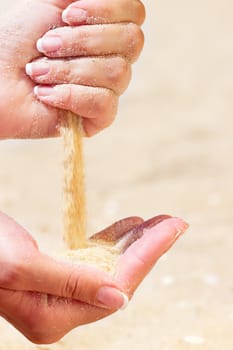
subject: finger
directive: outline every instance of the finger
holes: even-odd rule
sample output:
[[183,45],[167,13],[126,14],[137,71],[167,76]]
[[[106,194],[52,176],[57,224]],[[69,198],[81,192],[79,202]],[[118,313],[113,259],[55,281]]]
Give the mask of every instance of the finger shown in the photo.
[[33,259],[33,264],[25,266],[25,273],[21,273],[21,278],[18,283],[14,283],[10,289],[22,290],[27,291],[32,291],[49,294],[59,297],[70,298],[92,305],[107,309],[119,309],[125,305],[127,299],[122,293],[120,284],[112,277],[106,273],[93,267],[83,264],[56,260],[44,254],[38,253]]
[[140,25],[144,22],[145,16],[145,8],[141,1],[135,0],[128,0],[130,1],[122,0],[114,0],[110,2],[106,0],[99,0],[98,2],[94,0],[85,0],[83,1],[77,1],[73,3],[69,6],[63,12],[62,17],[63,21],[70,25],[91,24],[117,23],[122,22],[132,22]]
[[[113,278],[106,273],[95,268],[86,265],[64,261],[59,261],[40,252],[34,242],[25,230],[4,214],[0,213],[0,232],[1,254],[0,258],[3,268],[0,274],[0,287],[13,290],[39,292],[67,298],[73,298],[90,304],[112,309],[119,308],[126,302],[118,284]],[[10,237],[10,244],[6,237]],[[4,253],[8,250],[8,255]]]
[[[66,298],[71,298],[104,308],[111,309],[118,309],[125,305],[126,299],[122,293],[119,284],[110,276],[104,272],[86,265],[64,261],[59,261],[39,252],[34,242],[25,230],[8,217],[0,213],[0,237],[3,259],[2,263],[4,268],[0,276],[0,287],[22,291],[28,291],[44,293]],[[7,244],[6,233],[11,237],[10,251]],[[4,257],[4,250],[8,250],[8,256]],[[22,251],[20,251],[22,245]]]
[[149,229],[145,229],[142,237],[132,244],[120,258],[119,258],[115,276],[130,296],[135,290],[157,261],[175,242],[178,238],[188,227],[186,223],[180,219],[176,218],[170,218],[160,223]]
[[[73,328],[83,324],[95,321],[112,313],[112,310],[107,310],[101,309],[78,302],[46,295],[8,291],[0,290],[0,314],[9,321],[32,341],[36,343],[51,343],[58,340]],[[144,235],[132,245],[120,259],[117,272],[117,277],[129,294],[132,295],[137,286],[149,271],[156,261],[176,240],[187,228],[188,225],[179,219],[172,218],[162,222],[150,229],[144,230]],[[153,218],[151,225],[156,222]]]
[[101,240],[109,242],[114,242],[121,238],[123,236],[128,232],[139,225],[143,223],[143,219],[139,217],[130,217],[121,220],[117,222],[105,229],[97,233],[90,237],[91,240]]
[[39,100],[51,106],[70,111],[84,118],[83,123],[84,130],[87,136],[90,136],[105,128],[110,125],[113,121],[117,112],[118,98],[113,92],[112,90],[82,86],[70,84],[60,84],[62,85],[48,86],[37,86],[34,91]]
[[143,236],[144,232],[144,230],[147,230],[153,227],[163,221],[169,218],[171,218],[171,216],[167,215],[160,215],[152,218],[138,225],[133,227],[126,232],[125,233],[117,243],[116,246],[123,254],[125,252],[127,248],[137,240]]
[[100,56],[119,55],[127,58],[130,62],[134,62],[140,54],[144,41],[143,33],[139,26],[132,23],[124,24],[126,23],[120,23],[118,24],[95,25],[75,27],[65,27],[57,28],[46,33],[43,37],[38,40],[37,45],[38,51],[49,57],[58,58],[63,57]]
[[35,83],[51,85],[52,84],[75,84],[96,87],[100,87],[112,90],[118,95],[124,92],[128,85],[131,77],[131,66],[125,58],[118,56],[109,57],[77,58],[65,60],[59,59],[45,59],[47,58],[39,59],[26,65],[26,72]]

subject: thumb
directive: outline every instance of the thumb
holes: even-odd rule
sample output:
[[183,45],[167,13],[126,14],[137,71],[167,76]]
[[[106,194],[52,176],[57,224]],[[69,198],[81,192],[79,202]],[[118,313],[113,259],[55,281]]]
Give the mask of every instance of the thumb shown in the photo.
[[94,267],[91,267],[87,265],[60,261],[39,252],[33,259],[33,263],[28,266],[23,282],[21,279],[19,290],[34,291],[49,294],[65,298],[70,298],[96,306],[108,309],[119,309],[125,307],[128,300],[126,296],[121,292],[119,283],[112,277],[106,273]]

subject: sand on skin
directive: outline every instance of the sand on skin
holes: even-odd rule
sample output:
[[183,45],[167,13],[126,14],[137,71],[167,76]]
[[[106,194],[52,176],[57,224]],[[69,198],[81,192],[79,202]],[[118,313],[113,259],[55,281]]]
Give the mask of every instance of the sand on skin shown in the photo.
[[[233,345],[233,289],[232,274],[233,218],[232,214],[233,200],[233,166],[232,162],[233,144],[232,138],[233,122],[233,49],[232,2],[228,0],[184,1],[167,0],[158,2],[146,0],[148,18],[145,27],[146,43],[143,56],[134,68],[134,76],[129,90],[122,99],[117,119],[113,127],[92,139],[85,141],[85,152],[88,192],[89,232],[95,232],[116,220],[125,216],[138,214],[147,218],[158,213],[168,213],[184,217],[191,225],[189,232],[150,274],[139,289],[127,310],[102,321],[75,330],[60,342],[46,348],[57,350],[95,349],[108,350],[119,350],[123,348],[143,349],[146,343],[147,350],[185,350],[194,348],[208,350],[231,349]],[[0,208],[25,226],[38,240],[41,248],[48,251],[51,244],[59,246],[60,220],[61,157],[62,148],[60,140],[42,140],[44,141],[0,142],[1,184]],[[2,319],[0,323],[1,341],[0,350],[18,349],[32,350],[43,348],[31,344]],[[10,3],[1,1],[1,10]],[[28,186],[29,178],[31,182],[30,191]]]

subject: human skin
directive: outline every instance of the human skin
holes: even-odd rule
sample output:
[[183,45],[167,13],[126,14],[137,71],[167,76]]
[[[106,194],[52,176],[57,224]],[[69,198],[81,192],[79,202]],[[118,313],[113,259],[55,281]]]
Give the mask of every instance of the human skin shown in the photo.
[[[0,138],[34,138],[55,136],[59,134],[59,120],[64,117],[64,110],[70,110],[82,116],[85,133],[90,136],[108,126],[114,119],[118,97],[127,86],[130,78],[130,67],[139,54],[143,44],[143,37],[140,27],[144,19],[144,7],[136,0],[98,0],[82,0],[75,2],[63,0],[30,0],[17,2],[8,14],[1,15],[0,36],[1,51],[0,56]],[[36,343],[51,343],[57,341],[73,328],[107,316],[122,307],[126,300],[122,293],[130,299],[137,287],[161,255],[170,248],[187,226],[182,220],[173,218],[165,220],[152,228],[143,230],[141,237],[130,245],[118,260],[115,278],[102,272],[83,265],[79,267],[53,259],[39,251],[35,240],[20,226],[4,214],[0,214],[0,314],[32,341]],[[36,43],[39,38],[51,36],[63,38],[62,47],[56,51],[48,51],[48,41]],[[72,3],[76,11],[66,10],[61,21],[62,11]],[[45,70],[45,62],[50,71],[41,75],[41,69]],[[78,8],[86,9],[87,13],[77,13]],[[143,219],[137,218],[135,223],[141,223]],[[64,22],[76,27],[71,29]],[[118,233],[123,234],[121,225]],[[51,31],[51,27],[60,27]],[[38,49],[44,53],[38,53]]]
[[[6,319],[34,343],[45,344],[56,342],[72,329],[81,325],[96,321],[111,314],[120,308],[125,299],[120,301],[118,291],[122,292],[130,299],[138,286],[157,261],[176,241],[188,226],[185,222],[177,218],[162,217],[154,218],[151,225],[146,224],[142,229],[129,231],[132,236],[127,235],[127,228],[129,228],[129,219],[125,219],[113,227],[98,234],[99,239],[115,240],[115,236],[125,236],[128,243],[117,261],[115,276],[111,277],[98,269],[89,267],[83,264],[78,266],[70,263],[65,263],[54,259],[40,252],[34,239],[20,226],[4,214],[0,214],[0,315]],[[137,218],[131,218],[131,227],[141,225],[144,220]],[[108,301],[108,306],[99,301],[99,295],[104,302]]]
[[[65,118],[64,110],[70,110],[83,117],[83,124],[86,135],[91,136],[111,124],[116,115],[119,96],[129,84],[131,63],[135,61],[143,47],[143,35],[140,28],[145,16],[143,4],[136,0],[100,0],[96,2],[92,0],[82,0],[75,2],[64,0],[22,0],[17,2],[9,12],[1,15],[0,34],[0,74],[1,78],[0,97],[0,138],[37,138],[54,136],[59,134],[59,123],[61,118]],[[86,18],[67,15],[63,17],[72,27],[62,21],[62,11],[69,5],[69,13],[74,7],[77,14],[77,7],[87,10]],[[38,63],[49,64],[49,72],[44,75],[38,75]],[[56,42],[60,37],[62,45],[58,50],[54,50],[54,37]],[[49,51],[48,40],[53,37],[53,50]],[[47,39],[36,49],[36,43],[39,38]],[[27,66],[27,71],[30,77],[25,74],[25,65],[31,62],[35,62],[32,66]],[[47,89],[42,89],[41,85],[35,91],[34,87],[39,84],[46,84]],[[50,96],[42,96],[46,93],[50,92]],[[42,49],[43,53],[39,53],[37,49]],[[37,92],[37,99],[32,90]],[[37,59],[37,68],[34,64]]]

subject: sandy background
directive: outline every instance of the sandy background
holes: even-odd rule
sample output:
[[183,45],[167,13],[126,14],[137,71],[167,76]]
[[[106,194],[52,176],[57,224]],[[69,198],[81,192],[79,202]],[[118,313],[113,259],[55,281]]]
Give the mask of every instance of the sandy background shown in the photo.
[[[145,27],[146,43],[143,56],[134,68],[134,75],[130,88],[121,101],[118,118],[113,127],[85,143],[89,221],[89,232],[94,232],[122,217],[137,214],[147,218],[158,213],[168,213],[184,217],[191,225],[189,232],[157,266],[147,278],[136,294],[128,309],[100,322],[77,329],[53,346],[33,346],[4,321],[0,322],[1,350],[14,349],[92,350],[97,349],[106,350],[139,349],[180,350],[184,349],[227,350],[233,349],[233,263],[232,259],[233,241],[233,165],[232,161],[233,147],[232,135],[233,127],[233,49],[232,0],[160,1],[145,0],[148,15]],[[48,250],[50,243],[57,244],[61,225],[61,166],[62,148],[59,139],[43,141],[0,142],[0,209],[13,216],[37,238],[42,249]]]

